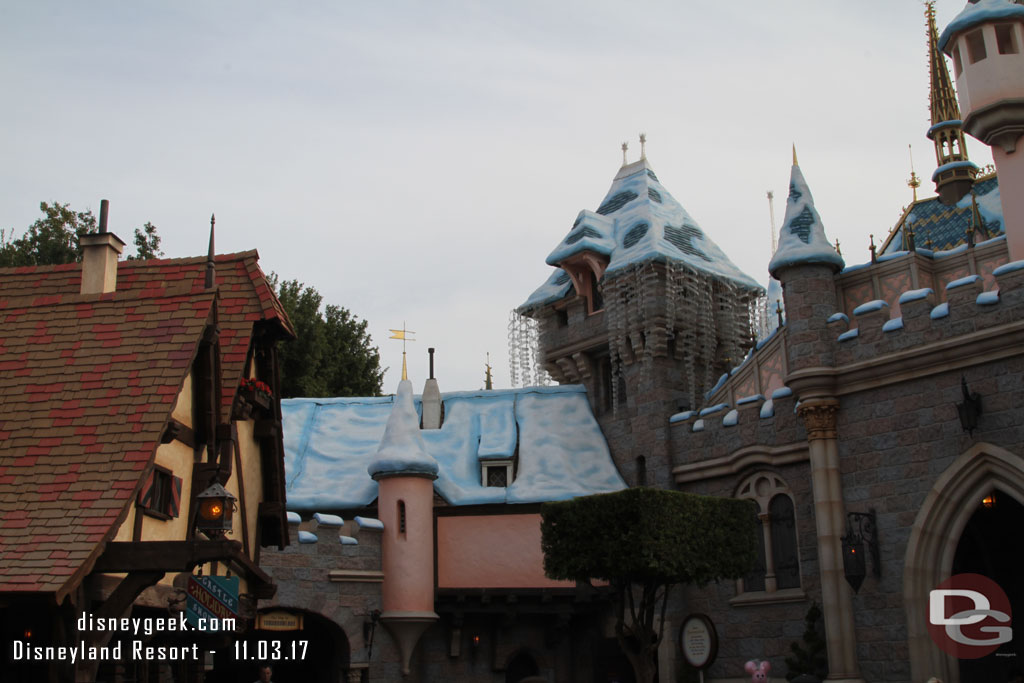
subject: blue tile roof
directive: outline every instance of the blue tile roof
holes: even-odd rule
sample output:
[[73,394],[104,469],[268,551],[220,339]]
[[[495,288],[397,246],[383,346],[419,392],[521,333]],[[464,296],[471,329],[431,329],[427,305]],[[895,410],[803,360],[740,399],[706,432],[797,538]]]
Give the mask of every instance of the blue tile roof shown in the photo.
[[[906,230],[908,224],[912,227],[916,248],[938,251],[949,249],[965,243],[967,230],[971,223],[971,195],[969,194],[952,206],[944,205],[935,197],[919,200],[910,206],[893,229],[879,253],[888,254],[908,249]],[[974,187],[984,231],[975,235],[977,242],[1004,234],[1003,215],[997,176],[993,175],[975,181]]]

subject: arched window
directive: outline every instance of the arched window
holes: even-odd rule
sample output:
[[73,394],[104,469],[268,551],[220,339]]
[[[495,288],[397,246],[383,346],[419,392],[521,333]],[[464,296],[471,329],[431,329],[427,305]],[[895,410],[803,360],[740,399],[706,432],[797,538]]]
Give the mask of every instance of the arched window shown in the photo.
[[794,504],[787,485],[778,475],[770,472],[760,472],[746,479],[737,490],[736,498],[754,500],[758,507],[757,529],[758,545],[758,559],[754,569],[742,581],[742,593],[762,592],[770,594],[782,590],[800,588],[800,573]]

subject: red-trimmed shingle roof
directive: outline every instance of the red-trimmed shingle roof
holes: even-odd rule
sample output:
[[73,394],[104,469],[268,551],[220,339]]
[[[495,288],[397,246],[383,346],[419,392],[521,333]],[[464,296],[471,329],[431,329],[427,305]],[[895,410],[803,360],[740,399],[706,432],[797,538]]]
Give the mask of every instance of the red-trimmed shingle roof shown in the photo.
[[215,294],[147,298],[119,295],[109,298],[46,295],[0,299],[0,524],[0,591],[62,591],[108,538],[134,492],[142,471],[152,458],[211,313]]
[[55,591],[60,598],[88,571],[103,541],[110,539],[138,484],[141,473],[153,457],[183,381],[190,368],[206,324],[213,320],[215,300],[220,336],[223,387],[222,416],[226,420],[244,367],[255,322],[272,321],[282,335],[293,336],[292,327],[258,265],[256,251],[216,256],[216,292],[204,288],[206,257],[119,262],[116,292],[102,295],[80,295],[81,265],[0,269],[0,591]]

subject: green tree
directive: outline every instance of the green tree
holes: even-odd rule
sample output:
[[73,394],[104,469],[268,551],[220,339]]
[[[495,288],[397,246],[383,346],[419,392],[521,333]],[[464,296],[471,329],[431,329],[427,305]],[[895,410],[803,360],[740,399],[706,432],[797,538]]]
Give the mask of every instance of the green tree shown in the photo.
[[343,307],[328,304],[321,313],[322,296],[316,289],[294,280],[280,282],[276,274],[271,274],[269,278],[296,331],[297,339],[280,345],[281,397],[375,396],[380,395],[384,371],[380,366],[379,351],[366,331],[367,321],[360,320]]
[[136,254],[128,256],[126,260],[144,260],[162,257],[164,255],[160,247],[161,239],[157,232],[156,227],[150,222],[146,222],[142,228],[136,228],[134,232],[134,242],[136,249]]
[[617,641],[632,664],[637,682],[648,683],[655,677],[655,655],[664,633],[664,619],[669,593],[676,584],[704,585],[713,580],[739,578],[749,572],[756,560],[754,509],[749,501],[710,497],[650,488],[635,488],[613,493],[588,496],[542,506],[542,544],[545,574],[554,579],[587,582],[594,580],[608,581],[615,599]]
[[[69,208],[69,204],[40,202],[40,209],[45,215],[33,223],[21,237],[15,239],[13,230],[0,230],[0,267],[50,265],[72,263],[81,260],[79,240],[82,235],[93,233],[97,230],[96,218],[91,211],[77,212]],[[154,225],[148,221],[142,229],[136,228],[133,236],[138,254],[126,258],[131,259],[153,258],[164,255],[159,249],[161,240]]]
[[0,266],[19,266],[52,265],[71,263],[81,259],[78,241],[81,236],[96,231],[96,219],[91,211],[77,212],[71,210],[67,204],[41,202],[40,208],[45,217],[36,220],[21,238],[14,239],[12,230],[4,230],[0,236]]
[[794,642],[789,646],[794,656],[784,658],[788,671],[785,677],[789,682],[802,675],[808,675],[823,680],[828,673],[827,648],[826,642],[821,632],[820,623],[823,615],[817,604],[813,603],[805,616],[805,630],[803,634],[803,644]]

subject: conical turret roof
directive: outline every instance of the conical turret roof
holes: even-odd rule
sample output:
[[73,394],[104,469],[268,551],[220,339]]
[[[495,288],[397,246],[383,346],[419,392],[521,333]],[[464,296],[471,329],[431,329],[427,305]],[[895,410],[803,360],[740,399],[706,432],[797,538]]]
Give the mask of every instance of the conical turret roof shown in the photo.
[[813,198],[799,166],[795,162],[795,154],[792,168],[790,186],[784,222],[782,226],[777,249],[769,264],[769,270],[772,276],[778,278],[777,271],[783,267],[806,264],[825,264],[833,266],[837,271],[844,267],[844,261],[829,241],[825,233],[823,225],[814,205]]
[[411,380],[400,381],[394,404],[374,459],[366,469],[372,477],[405,474],[436,476],[438,472],[438,463],[427,451],[423,438],[420,432],[419,417],[413,402],[413,390]]
[[[582,210],[567,235],[548,256],[546,263],[556,266],[575,254],[590,251],[608,258],[606,276],[639,263],[651,261],[672,262],[731,281],[736,285],[753,290],[762,289],[756,281],[737,267],[705,233],[694,219],[660,182],[647,159],[643,158],[639,161],[621,166],[597,211]],[[568,274],[558,270],[521,306],[521,310],[557,300],[566,294],[571,287]]]

